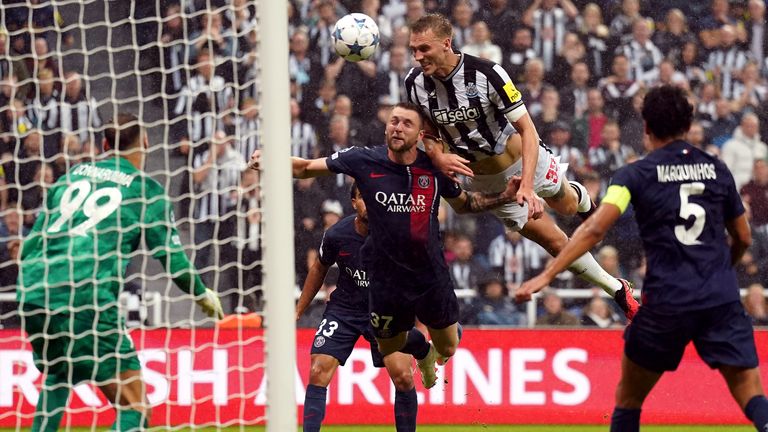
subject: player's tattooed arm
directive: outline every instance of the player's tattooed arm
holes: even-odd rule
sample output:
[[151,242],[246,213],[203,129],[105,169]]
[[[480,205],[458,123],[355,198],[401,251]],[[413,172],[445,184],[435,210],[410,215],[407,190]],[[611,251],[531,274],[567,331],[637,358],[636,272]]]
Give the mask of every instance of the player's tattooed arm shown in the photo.
[[459,197],[452,199],[447,200],[457,213],[477,213],[489,210],[515,201],[516,193],[520,183],[520,177],[512,177],[509,181],[504,192],[490,194],[470,191],[463,191]]
[[424,134],[422,140],[425,151],[432,161],[435,166],[444,174],[453,180],[459,182],[458,174],[471,177],[475,174],[467,165],[470,161],[458,155],[452,153],[446,148],[446,144],[439,135],[436,127],[427,119],[424,120]]

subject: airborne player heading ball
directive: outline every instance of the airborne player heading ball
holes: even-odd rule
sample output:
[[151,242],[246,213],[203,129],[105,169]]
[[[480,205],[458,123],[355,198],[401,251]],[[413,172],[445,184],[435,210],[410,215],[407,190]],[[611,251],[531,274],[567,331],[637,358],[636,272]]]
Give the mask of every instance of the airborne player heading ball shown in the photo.
[[[539,196],[554,210],[565,215],[579,214],[586,218],[595,208],[585,187],[565,178],[565,168],[541,141],[521,96],[508,75],[499,64],[452,50],[452,25],[446,18],[438,14],[427,14],[411,24],[410,49],[420,66],[412,69],[404,79],[408,100],[418,105],[431,124],[425,126],[424,146],[431,159],[447,175],[461,174],[462,189],[494,194],[503,191],[509,179],[519,175],[521,179],[515,202],[496,208],[492,211],[504,224],[508,230],[518,231],[527,238],[536,242],[555,257],[568,241],[567,236],[544,211]],[[630,320],[638,309],[629,281],[614,278],[599,266],[591,254],[585,253],[568,268],[589,283],[599,286],[613,297]],[[453,154],[444,153],[446,146]]]

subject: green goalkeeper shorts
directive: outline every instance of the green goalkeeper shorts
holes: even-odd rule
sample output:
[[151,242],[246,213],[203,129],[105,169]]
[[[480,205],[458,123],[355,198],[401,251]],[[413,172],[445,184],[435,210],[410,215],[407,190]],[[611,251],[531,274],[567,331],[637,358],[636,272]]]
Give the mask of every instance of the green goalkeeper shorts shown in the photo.
[[45,309],[30,305],[23,305],[23,325],[32,346],[35,365],[42,373],[56,376],[58,381],[74,385],[84,381],[94,381],[99,385],[115,379],[118,374],[126,370],[140,370],[140,364],[134,345],[128,334],[123,321],[117,318],[117,311],[103,311],[97,319],[95,311],[89,310],[51,314]]

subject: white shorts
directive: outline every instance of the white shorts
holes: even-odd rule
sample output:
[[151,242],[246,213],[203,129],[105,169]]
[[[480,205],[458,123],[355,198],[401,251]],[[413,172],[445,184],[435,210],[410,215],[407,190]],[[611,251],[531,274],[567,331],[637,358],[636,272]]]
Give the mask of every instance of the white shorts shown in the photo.
[[[561,164],[559,156],[554,156],[544,148],[540,146],[536,170],[534,176],[534,192],[542,198],[551,197],[558,193],[563,183],[568,164]],[[462,181],[462,189],[469,191],[492,193],[498,193],[504,191],[510,178],[522,175],[522,157],[512,165],[500,173],[489,175],[477,175],[473,178],[465,176]],[[526,202],[521,206],[515,202],[497,208],[490,211],[502,220],[507,228],[514,231],[520,231],[528,220],[528,206]]]

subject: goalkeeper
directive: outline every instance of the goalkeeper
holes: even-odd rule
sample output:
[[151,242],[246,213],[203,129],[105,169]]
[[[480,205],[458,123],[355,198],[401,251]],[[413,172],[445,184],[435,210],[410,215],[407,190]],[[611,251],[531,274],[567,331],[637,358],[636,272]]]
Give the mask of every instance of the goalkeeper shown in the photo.
[[43,210],[22,247],[17,297],[24,329],[27,333],[34,352],[35,365],[46,377],[36,410],[32,431],[55,431],[60,423],[71,388],[83,381],[93,381],[117,410],[113,431],[138,431],[148,426],[150,409],[135,347],[118,312],[118,298],[127,264],[143,240],[155,258],[160,260],[178,286],[196,297],[198,304],[209,317],[222,318],[223,312],[217,294],[204,286],[198,274],[185,255],[176,229],[171,206],[161,185],[142,172],[148,142],[145,131],[132,114],[119,114],[105,132],[104,147],[114,157],[77,165],[51,187]]

